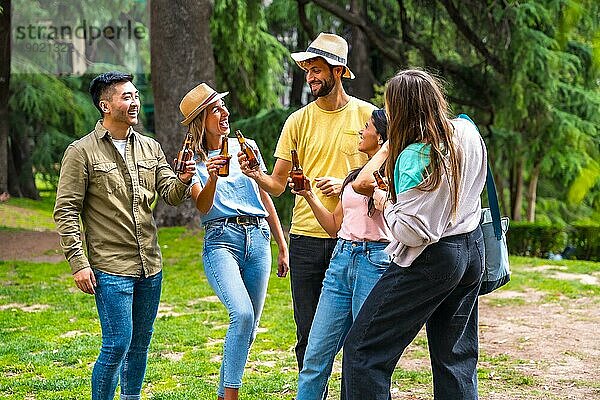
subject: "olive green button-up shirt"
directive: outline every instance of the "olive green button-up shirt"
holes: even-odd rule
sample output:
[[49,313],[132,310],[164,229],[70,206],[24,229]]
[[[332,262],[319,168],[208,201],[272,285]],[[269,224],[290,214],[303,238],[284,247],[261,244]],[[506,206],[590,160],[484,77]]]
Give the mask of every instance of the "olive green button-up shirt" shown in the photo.
[[[159,143],[130,129],[127,138],[125,160],[113,144],[110,134],[98,120],[94,131],[69,145],[63,157],[54,212],[54,216],[62,248],[73,273],[89,266],[111,274],[136,277],[156,275],[162,268],[162,258],[157,239],[157,230],[151,207],[157,192],[169,205],[177,205],[185,199],[188,186],[179,180],[167,162]],[[83,225],[87,254],[83,250],[79,217]]]

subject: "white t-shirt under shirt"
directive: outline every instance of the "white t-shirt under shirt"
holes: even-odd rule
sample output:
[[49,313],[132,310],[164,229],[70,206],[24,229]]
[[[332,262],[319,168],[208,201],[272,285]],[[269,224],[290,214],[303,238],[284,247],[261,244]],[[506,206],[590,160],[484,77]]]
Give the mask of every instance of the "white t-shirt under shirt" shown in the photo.
[[112,141],[115,146],[115,147],[121,155],[124,160],[126,160],[125,153],[126,153],[127,139],[117,139],[111,138]]

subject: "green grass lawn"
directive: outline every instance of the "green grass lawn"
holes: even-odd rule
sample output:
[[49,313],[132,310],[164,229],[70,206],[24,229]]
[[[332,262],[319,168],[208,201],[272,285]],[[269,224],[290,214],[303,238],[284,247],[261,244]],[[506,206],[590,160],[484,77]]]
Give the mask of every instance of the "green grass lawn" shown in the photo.
[[[0,263],[0,399],[88,399],[91,370],[101,343],[100,330],[93,297],[77,291],[65,261],[55,264],[5,261]],[[227,313],[208,285],[201,264],[202,233],[181,228],[165,228],[160,230],[160,241],[164,257],[163,296],[152,342],[143,394],[143,399],[215,399],[223,340],[228,322]],[[297,374],[294,354],[295,332],[288,278],[277,278],[273,268],[260,331],[251,351],[240,399],[252,400],[275,399],[290,399],[295,396]],[[537,271],[534,267],[540,264],[561,266],[561,270],[576,274],[586,274],[600,271],[600,263],[567,261],[555,262],[525,258],[512,258],[513,280],[506,290],[517,291],[534,290],[543,292],[543,302],[557,302],[588,297],[597,308],[600,297],[600,287],[575,281],[552,279],[546,271]],[[523,372],[519,367],[525,361],[508,355],[499,357],[482,354],[479,373],[481,398],[486,399],[488,394],[517,391],[523,395],[522,399],[560,399],[545,395],[539,378]],[[428,368],[397,369],[393,377],[394,394],[409,389],[415,397],[401,397],[408,399],[431,399],[431,375]],[[5,229],[30,229],[51,224],[47,204],[12,201],[0,207],[20,207],[36,215],[38,219],[35,223],[1,222]],[[426,337],[420,333],[407,356],[408,360],[428,360]],[[331,399],[339,399],[339,355],[331,387]],[[500,299],[492,301],[499,306],[518,305],[519,299]],[[582,382],[578,384],[598,387],[597,383]]]

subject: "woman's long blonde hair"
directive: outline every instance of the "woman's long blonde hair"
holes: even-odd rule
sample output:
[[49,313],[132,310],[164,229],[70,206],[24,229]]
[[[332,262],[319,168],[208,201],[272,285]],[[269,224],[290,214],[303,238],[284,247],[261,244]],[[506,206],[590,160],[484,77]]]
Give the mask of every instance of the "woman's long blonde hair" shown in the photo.
[[207,160],[208,156],[207,157],[208,152],[205,133],[206,131],[205,121],[207,113],[207,108],[205,108],[192,120],[188,126],[189,131],[192,135],[192,148],[197,155],[199,160],[203,162]]
[[449,179],[452,196],[452,210],[455,214],[458,203],[458,194],[460,171],[461,167],[456,147],[452,139],[453,129],[449,119],[449,110],[447,102],[442,91],[442,86],[438,80],[427,72],[415,69],[401,71],[388,81],[385,93],[385,101],[388,118],[389,153],[386,163],[386,173],[390,187],[390,197],[396,202],[396,190],[394,186],[395,163],[400,153],[409,145],[413,143],[424,143],[430,145],[430,163],[426,170],[424,179],[416,188],[425,191],[432,191],[438,188],[443,179]]

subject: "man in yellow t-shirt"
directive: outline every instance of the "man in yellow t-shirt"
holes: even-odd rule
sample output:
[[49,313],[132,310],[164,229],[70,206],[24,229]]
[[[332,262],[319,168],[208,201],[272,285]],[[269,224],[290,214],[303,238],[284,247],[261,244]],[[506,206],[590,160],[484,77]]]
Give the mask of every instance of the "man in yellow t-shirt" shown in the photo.
[[[272,174],[268,175],[258,169],[249,170],[243,154],[239,156],[243,172],[257,182],[259,186],[271,194],[277,196],[284,192],[291,167],[291,150],[297,150],[300,164],[320,200],[331,213],[338,203],[342,181],[349,172],[365,164],[366,156],[358,151],[358,131],[364,127],[376,106],[348,95],[342,85],[342,78],[355,78],[347,65],[348,45],[344,39],[334,34],[320,33],[304,52],[293,53],[292,57],[301,68],[306,71],[306,80],[316,100],[291,114],[285,123],[275,151],[276,162]],[[314,216],[306,200],[300,196],[296,196],[290,233],[290,268],[292,295],[297,334],[296,354],[299,370],[302,370],[304,355],[311,326],[321,292],[322,284],[336,241],[325,232]]]

